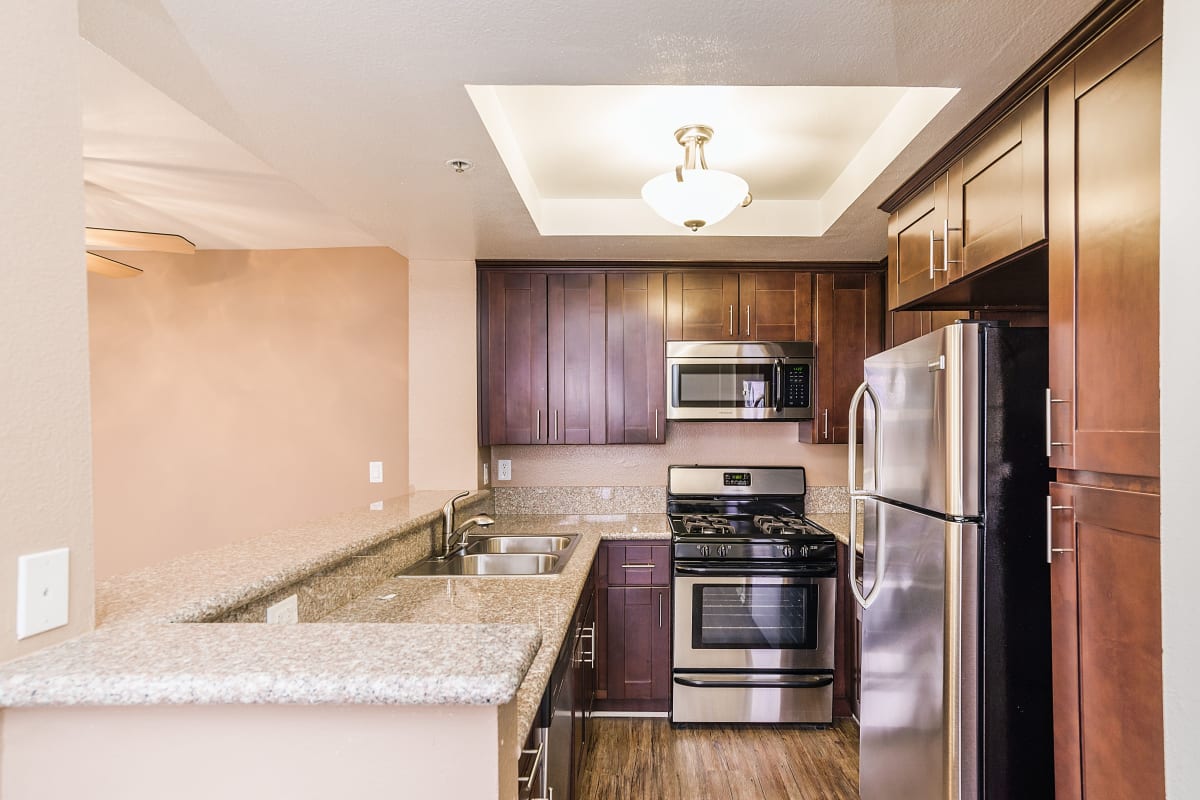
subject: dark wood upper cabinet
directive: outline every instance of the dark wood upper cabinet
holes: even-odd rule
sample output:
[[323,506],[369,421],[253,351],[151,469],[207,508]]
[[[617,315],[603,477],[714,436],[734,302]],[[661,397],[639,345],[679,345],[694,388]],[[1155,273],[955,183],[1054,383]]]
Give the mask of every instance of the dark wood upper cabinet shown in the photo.
[[485,272],[480,274],[480,373],[481,443],[486,444],[547,444],[547,276],[541,273],[509,272]]
[[1000,261],[1046,238],[1046,154],[1045,139],[1046,117],[1046,92],[1042,88],[988,132],[951,167],[948,178],[948,226],[939,236],[949,235],[949,243],[940,245],[944,254],[948,246],[950,255],[940,267],[948,268],[947,279],[952,281]]
[[754,341],[813,341],[812,315],[813,289],[813,274],[804,272],[777,271],[739,273],[739,338]]
[[966,311],[894,311],[887,314],[886,324],[885,347],[890,348],[914,339],[960,320],[971,319],[971,313]]
[[811,341],[813,337],[812,320],[812,273],[783,270],[733,273],[711,270],[667,274],[667,313],[666,336],[667,340],[690,340]]
[[606,379],[606,282],[604,273],[549,274],[547,281],[548,331],[548,400],[547,441],[552,444],[598,444],[606,442],[605,393]]
[[664,273],[607,273],[607,320],[607,443],[663,443],[665,439],[665,349],[664,326]]
[[1051,485],[1051,544],[1055,549],[1051,564],[1051,605],[1056,797],[1062,799],[1164,798],[1163,712],[1159,522],[1158,495],[1059,483]]
[[880,273],[832,273],[816,275],[816,377],[815,410],[811,439],[815,443],[844,443],[848,441],[848,406],[852,395],[863,379],[863,359],[881,351],[883,346],[882,277]]
[[672,340],[730,340],[744,337],[739,337],[739,279],[737,273],[709,271],[675,272],[666,276],[667,315],[666,320],[666,338]]
[[1131,476],[1159,476],[1158,272],[1159,268],[1159,154],[1161,94],[1161,4],[1145,2],[1134,9],[1051,81],[1049,92],[1049,205],[1051,466]]
[[948,178],[944,175],[890,215],[888,229],[888,277],[887,300],[890,310],[913,302],[947,284],[947,271],[943,264],[945,228],[949,226]]

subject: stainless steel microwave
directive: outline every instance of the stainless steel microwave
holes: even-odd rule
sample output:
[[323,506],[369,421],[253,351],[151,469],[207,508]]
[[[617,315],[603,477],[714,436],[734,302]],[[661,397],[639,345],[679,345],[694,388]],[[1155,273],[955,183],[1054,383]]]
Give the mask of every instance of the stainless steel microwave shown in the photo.
[[701,421],[745,420],[760,421],[792,421],[813,419],[813,388],[815,364],[815,348],[812,342],[694,341],[668,341],[666,347],[667,419]]

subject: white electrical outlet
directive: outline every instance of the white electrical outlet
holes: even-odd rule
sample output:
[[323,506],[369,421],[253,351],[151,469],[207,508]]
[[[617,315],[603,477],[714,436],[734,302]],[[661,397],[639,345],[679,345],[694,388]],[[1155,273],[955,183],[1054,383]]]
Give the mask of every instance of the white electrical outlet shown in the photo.
[[21,639],[66,625],[68,621],[69,597],[69,551],[66,547],[54,550],[20,556],[18,560],[17,601],[17,638]]
[[272,624],[298,624],[298,596],[294,594],[268,607],[266,611],[266,622]]
[[369,483],[383,483],[383,463],[380,461],[371,461],[369,464]]
[[507,481],[512,479],[512,462],[508,459],[501,459],[497,461],[496,478],[499,481]]
[[369,504],[369,509],[373,511],[379,511],[383,510],[384,506],[384,501],[375,501]]

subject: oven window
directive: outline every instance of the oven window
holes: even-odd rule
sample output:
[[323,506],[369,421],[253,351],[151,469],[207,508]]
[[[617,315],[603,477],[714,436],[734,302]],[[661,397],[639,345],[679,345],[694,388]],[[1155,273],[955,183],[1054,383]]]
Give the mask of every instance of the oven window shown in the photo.
[[693,587],[693,649],[735,648],[742,649],[815,649],[817,642],[817,586],[813,584],[762,585],[698,584]]
[[773,365],[738,364],[734,365],[705,364],[674,365],[674,400],[677,407],[732,407],[761,408],[773,405]]

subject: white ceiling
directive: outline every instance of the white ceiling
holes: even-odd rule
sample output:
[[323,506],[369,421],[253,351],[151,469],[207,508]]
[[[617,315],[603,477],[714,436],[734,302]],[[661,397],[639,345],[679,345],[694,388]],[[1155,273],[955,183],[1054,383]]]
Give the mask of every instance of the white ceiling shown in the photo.
[[[559,86],[472,86],[466,87],[539,233],[543,235],[820,236],[958,91],[949,88],[744,86]],[[685,152],[674,137],[674,130],[690,123],[705,124],[715,131],[705,150],[709,167],[735,173],[748,181],[755,202],[716,225],[695,232],[663,221],[639,197],[643,183],[680,163]]]
[[327,210],[299,187],[91,44],[81,39],[81,88],[83,111],[83,163],[86,222],[87,226],[179,234],[203,249],[280,249],[315,247],[378,246],[378,242],[352,224]]
[[[463,0],[453,3],[382,0],[261,0],[251,3],[228,0],[80,0],[80,34],[330,211],[380,242],[414,258],[664,259],[707,260],[879,259],[885,253],[885,218],[876,206],[1096,4],[1097,0],[765,0],[759,2],[630,0],[585,4],[543,1]],[[680,236],[541,236],[465,90],[465,85],[961,86],[960,92],[820,237]],[[457,156],[475,160],[476,169],[457,176],[442,163]],[[711,166],[724,165],[719,127],[710,154]],[[236,182],[221,202],[238,203]],[[678,148],[665,130],[666,149]]]

